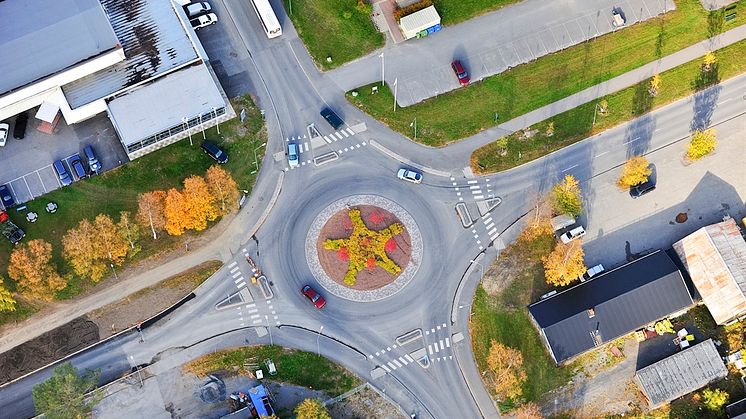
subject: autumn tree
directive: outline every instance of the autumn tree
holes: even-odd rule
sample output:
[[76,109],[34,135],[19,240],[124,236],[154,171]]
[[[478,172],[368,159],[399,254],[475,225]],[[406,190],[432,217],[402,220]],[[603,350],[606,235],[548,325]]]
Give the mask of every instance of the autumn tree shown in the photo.
[[552,252],[542,258],[547,283],[557,286],[564,286],[569,284],[576,280],[587,271],[587,269],[583,260],[584,254],[580,240],[574,240],[569,243],[558,243]]
[[184,196],[181,192],[174,188],[171,188],[167,193],[165,199],[164,213],[165,215],[165,229],[169,235],[173,235],[177,236],[182,234],[192,223],[186,198]]
[[211,194],[208,185],[204,178],[197,176],[190,176],[184,180],[184,187],[182,193],[186,202],[186,206],[189,216],[189,221],[186,228],[198,231],[204,230],[207,226],[207,222],[215,220],[218,214],[218,210],[215,204],[215,199]]
[[87,277],[96,282],[102,278],[107,267],[99,259],[100,249],[98,249],[94,240],[96,232],[92,223],[85,218],[79,222],[78,226],[67,231],[62,240],[64,257],[72,267],[76,274],[82,277]]
[[651,97],[653,97],[657,96],[660,90],[661,86],[661,79],[659,74],[655,74],[650,80],[648,91]]
[[[11,312],[16,310],[17,303],[13,296],[11,292],[7,290],[4,286],[0,285],[0,312]],[[0,277],[0,284],[3,284],[3,279],[4,278]]]
[[552,210],[551,206],[545,197],[537,195],[534,199],[533,205],[528,217],[527,226],[521,234],[519,238],[520,240],[531,241],[543,235],[552,234],[551,215]]
[[646,182],[652,173],[652,169],[646,158],[642,156],[636,156],[628,159],[622,170],[622,172],[618,181],[618,186],[622,188],[629,188]]
[[154,240],[157,240],[157,231],[162,231],[165,227],[166,222],[165,211],[165,204],[166,192],[160,190],[156,190],[138,195],[138,204],[137,221],[144,227],[149,227],[152,232]]
[[67,281],[61,277],[52,263],[52,245],[41,239],[35,239],[19,246],[11,252],[8,270],[8,275],[17,282],[22,293],[34,298],[46,301],[52,300],[55,292],[65,288]]
[[332,419],[325,407],[320,400],[314,399],[305,399],[296,407],[294,411],[297,419]]
[[713,152],[717,144],[715,129],[711,128],[704,131],[697,130],[692,134],[691,139],[687,146],[687,157],[691,160],[698,160]]
[[43,382],[33,387],[32,394],[36,414],[41,415],[48,419],[74,419],[90,417],[93,408],[101,399],[101,393],[95,391],[91,394],[87,394],[96,388],[98,381],[98,373],[89,370],[81,376],[71,363],[67,362],[55,368],[50,378]]
[[238,209],[239,191],[236,182],[228,172],[219,166],[213,165],[207,171],[205,177],[208,187],[210,193],[213,197],[217,206],[218,211],[218,215],[223,216]]
[[554,212],[558,214],[569,214],[575,216],[582,214],[582,201],[581,192],[578,181],[571,175],[566,175],[564,179],[553,187],[549,195],[549,199]]
[[523,368],[523,358],[521,352],[516,349],[506,346],[492,339],[487,360],[488,368],[492,375],[493,381],[493,388],[499,399],[503,400],[507,398],[514,399],[522,395],[522,386],[526,379],[526,374]]
[[715,54],[711,51],[709,51],[704,55],[702,65],[702,70],[707,72],[711,70],[715,65],[717,62],[717,58]]
[[128,252],[129,247],[126,239],[120,235],[117,226],[109,216],[104,214],[99,214],[94,221],[94,227],[95,233],[94,242],[100,253],[98,255],[100,259],[106,260],[110,263],[120,266],[123,263]]
[[704,405],[710,410],[716,412],[721,412],[723,408],[728,402],[729,398],[729,394],[727,392],[717,388],[713,389],[707,388],[702,391],[702,397]]
[[140,236],[140,226],[137,224],[132,222],[130,213],[126,211],[122,211],[120,214],[120,218],[117,224],[117,231],[121,238],[129,244],[128,256],[131,257],[138,253],[141,249],[139,244]]
[[513,417],[516,419],[543,419],[544,417],[541,412],[539,408],[535,403],[530,402],[522,405],[516,409],[513,413]]

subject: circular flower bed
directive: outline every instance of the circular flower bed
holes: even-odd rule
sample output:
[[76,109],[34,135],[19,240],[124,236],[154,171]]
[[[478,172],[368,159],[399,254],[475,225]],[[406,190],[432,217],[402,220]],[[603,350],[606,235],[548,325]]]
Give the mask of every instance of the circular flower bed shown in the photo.
[[411,245],[408,231],[398,218],[390,212],[379,207],[371,205],[360,205],[342,209],[331,216],[321,228],[316,245],[320,265],[328,276],[336,283],[355,290],[374,290],[393,283],[402,271],[409,263],[411,256]]

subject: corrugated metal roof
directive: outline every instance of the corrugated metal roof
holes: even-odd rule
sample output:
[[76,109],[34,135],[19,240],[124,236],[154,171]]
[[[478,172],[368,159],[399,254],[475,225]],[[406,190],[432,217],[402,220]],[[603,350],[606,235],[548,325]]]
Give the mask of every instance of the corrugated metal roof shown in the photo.
[[140,86],[112,99],[108,104],[110,117],[114,120],[123,143],[129,145],[149,136],[182,123],[183,118],[190,118],[210,112],[215,108],[220,108],[227,105],[204,63],[169,74],[145,85]]
[[[649,255],[597,276],[544,300],[531,304],[527,309],[544,333],[556,361],[560,363],[572,357],[664,317],[691,306],[693,302],[680,271],[665,252],[657,251]],[[588,309],[593,309],[593,317],[589,316]]]
[[119,42],[98,0],[13,0],[0,2],[0,14],[2,21],[0,28],[0,85],[0,95],[40,79],[54,74],[83,61],[115,48]]
[[722,222],[704,227],[691,234],[673,245],[674,249],[685,266],[704,302],[717,324],[723,324],[746,313],[746,249],[746,242],[742,237],[734,219],[730,218]]
[[399,23],[402,29],[406,32],[423,30],[440,23],[440,17],[433,5],[401,18]]
[[134,85],[196,60],[198,56],[170,0],[100,0],[118,38],[122,44],[126,58],[123,62],[61,87],[71,107],[75,108],[108,96]]
[[651,406],[656,407],[703,387],[726,376],[728,372],[712,340],[709,339],[696,345],[690,347],[660,361],[637,371],[635,375],[635,381],[648,399]]

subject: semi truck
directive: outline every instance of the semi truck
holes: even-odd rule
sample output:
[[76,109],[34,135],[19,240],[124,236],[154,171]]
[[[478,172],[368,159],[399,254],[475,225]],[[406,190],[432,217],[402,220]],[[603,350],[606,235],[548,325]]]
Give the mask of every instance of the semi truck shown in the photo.
[[5,238],[9,240],[12,244],[16,244],[25,237],[25,232],[11,221],[8,215],[4,210],[0,210],[0,231]]

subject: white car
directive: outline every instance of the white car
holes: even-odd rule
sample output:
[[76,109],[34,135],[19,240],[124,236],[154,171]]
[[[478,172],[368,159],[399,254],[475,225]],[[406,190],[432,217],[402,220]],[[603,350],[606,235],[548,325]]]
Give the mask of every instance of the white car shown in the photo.
[[198,16],[202,14],[205,14],[211,11],[211,7],[209,3],[205,2],[196,2],[185,5],[184,8],[189,18],[193,18]]
[[580,281],[583,282],[592,278],[606,270],[602,264],[599,264],[592,267],[587,269],[587,270],[584,274],[579,277]]
[[565,233],[560,236],[561,241],[566,244],[574,240],[584,236],[586,232],[582,226],[578,226]]
[[421,173],[408,169],[403,168],[398,171],[397,176],[400,180],[404,180],[413,183],[418,184],[422,182],[423,177]]
[[5,123],[0,123],[0,146],[5,146],[9,133],[9,124]]
[[290,168],[299,167],[299,162],[298,145],[295,143],[289,143],[287,146],[287,151],[288,163]]
[[217,16],[213,13],[209,13],[204,15],[203,15],[190,19],[190,23],[195,30],[197,30],[203,27],[215,24],[218,20]]

